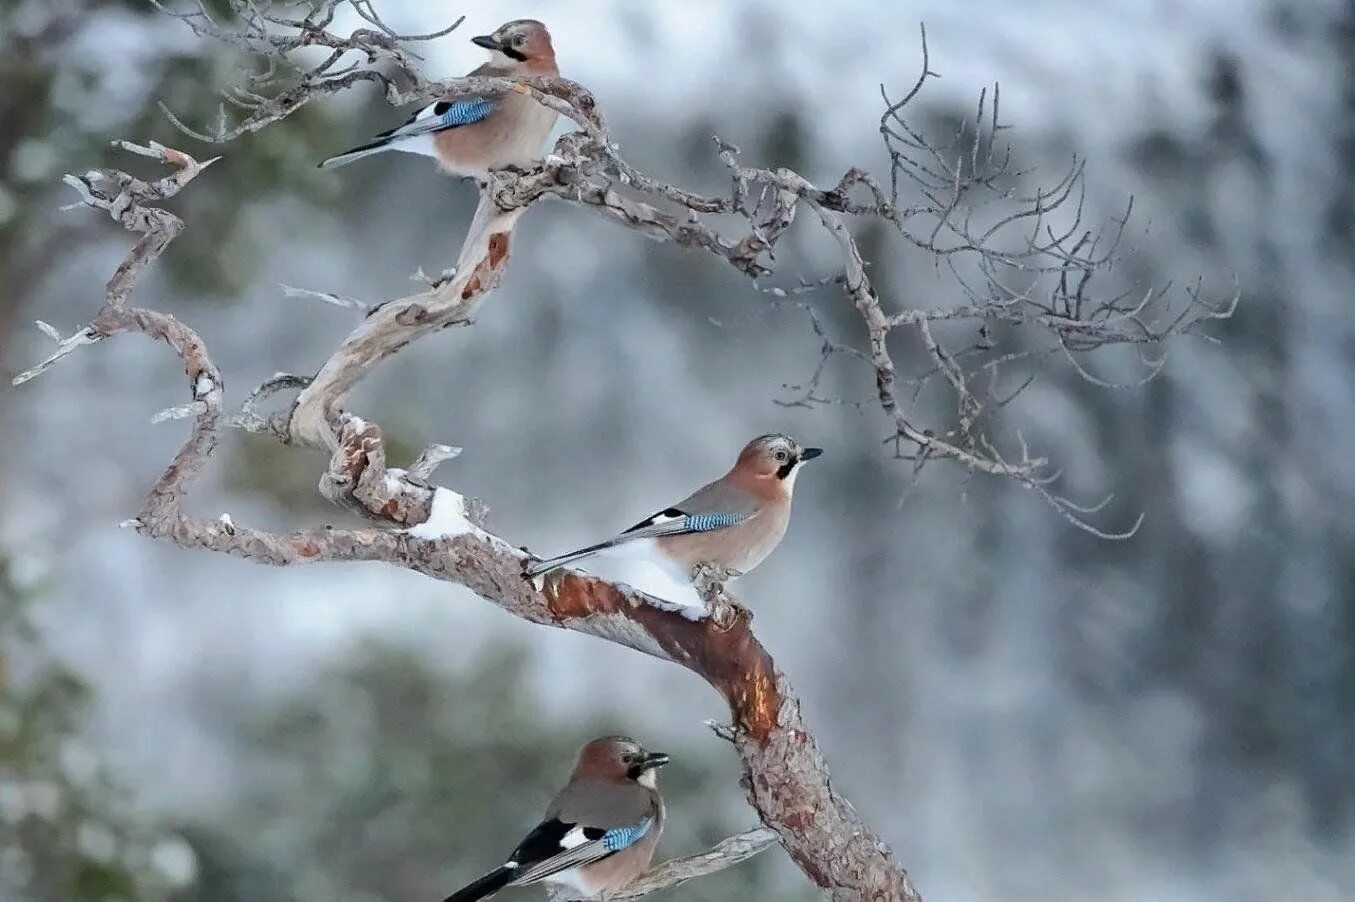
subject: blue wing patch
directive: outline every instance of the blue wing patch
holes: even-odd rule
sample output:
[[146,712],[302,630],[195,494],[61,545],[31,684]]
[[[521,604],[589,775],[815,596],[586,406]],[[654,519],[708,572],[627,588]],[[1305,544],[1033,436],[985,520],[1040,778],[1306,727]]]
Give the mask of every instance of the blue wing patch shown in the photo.
[[476,123],[488,117],[498,105],[493,101],[478,97],[472,97],[453,101],[439,101],[434,108],[434,113],[443,127],[450,128]]
[[712,531],[733,526],[746,519],[744,515],[731,513],[708,513],[706,514],[687,515],[684,522],[684,529],[693,532],[701,532]]
[[612,828],[606,831],[601,838],[602,843],[609,852],[617,852],[629,847],[646,834],[650,828],[653,819],[647,818],[633,826]]

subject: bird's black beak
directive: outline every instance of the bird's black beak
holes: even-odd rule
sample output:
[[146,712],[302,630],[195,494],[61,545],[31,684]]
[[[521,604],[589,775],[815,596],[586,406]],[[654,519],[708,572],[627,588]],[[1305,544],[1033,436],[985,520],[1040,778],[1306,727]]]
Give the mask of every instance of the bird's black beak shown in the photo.
[[822,455],[824,449],[813,447],[802,449],[800,453],[800,461],[802,462],[814,459]]
[[642,762],[642,766],[644,770],[648,770],[658,768],[664,766],[669,763],[670,759],[669,755],[659,752],[648,752]]
[[470,38],[471,42],[481,47],[491,50],[501,50],[499,43],[494,37],[486,35],[477,36]]

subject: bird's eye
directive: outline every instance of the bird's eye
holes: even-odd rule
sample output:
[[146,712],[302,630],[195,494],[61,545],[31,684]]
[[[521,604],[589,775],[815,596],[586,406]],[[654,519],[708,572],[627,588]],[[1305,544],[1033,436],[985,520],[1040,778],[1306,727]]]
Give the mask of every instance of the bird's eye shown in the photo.
[[518,34],[513,41],[514,46],[522,46],[525,42],[526,38],[524,34]]
[[774,456],[777,461],[784,462],[786,461],[788,456],[786,451],[783,449],[776,451]]

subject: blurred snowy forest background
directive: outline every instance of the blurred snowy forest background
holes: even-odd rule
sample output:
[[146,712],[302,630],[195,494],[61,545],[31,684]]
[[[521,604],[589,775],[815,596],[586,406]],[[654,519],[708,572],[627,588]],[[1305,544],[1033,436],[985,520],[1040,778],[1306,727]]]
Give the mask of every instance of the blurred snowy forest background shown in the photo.
[[[1074,153],[1088,158],[1088,208],[1108,219],[1134,194],[1139,223],[1153,225],[1129,271],[1142,284],[1203,278],[1216,297],[1241,284],[1244,302],[1215,345],[1183,338],[1161,377],[1141,388],[1109,392],[1055,372],[1013,411],[1030,441],[1066,468],[1065,490],[1085,500],[1116,491],[1105,526],[1148,515],[1135,539],[1106,543],[1074,530],[1026,491],[936,464],[917,481],[882,449],[878,410],[776,406],[814,367],[818,346],[802,315],[769,312],[765,296],[716,260],[649,242],[575,208],[549,204],[525,217],[506,279],[472,328],[432,337],[384,366],[353,405],[385,426],[394,462],[431,440],[467,447],[439,477],[488,503],[495,529],[538,550],[556,551],[612,531],[718,473],[748,436],[775,428],[829,450],[799,483],[796,518],[780,551],[739,586],[763,638],[799,689],[840,788],[888,839],[928,900],[1331,900],[1355,898],[1355,54],[1353,0],[918,0],[788,4],[757,0],[526,0],[465,4],[386,0],[378,6],[399,31],[430,31],[466,12],[464,29],[424,49],[432,75],[460,75],[483,56],[465,40],[513,17],[541,17],[553,30],[562,70],[595,91],[628,160],[660,178],[707,191],[726,184],[710,135],[741,145],[750,164],[785,165],[830,184],[851,164],[880,168],[878,83],[906,88],[920,66],[917,24],[926,21],[937,80],[924,96],[925,121],[944,136],[995,80],[1017,149],[1052,174]],[[400,119],[366,86],[217,152],[175,134],[154,101],[202,122],[243,60],[132,0],[0,0],[0,899],[26,902],[437,899],[509,849],[562,779],[575,746],[600,731],[624,730],[675,756],[665,776],[673,817],[660,854],[680,855],[751,824],[733,754],[700,724],[724,715],[717,697],[686,672],[591,638],[531,627],[452,587],[376,565],[276,570],[151,542],[117,529],[180,441],[183,424],[148,425],[151,413],[184,400],[177,363],[164,348],[130,338],[83,351],[19,390],[8,378],[50,351],[32,319],[70,330],[89,319],[129,236],[85,208],[62,214],[64,171],[143,164],[108,147],[110,138],[155,139],[223,160],[170,205],[190,224],[140,292],[140,302],[185,317],[207,340],[233,399],[274,371],[312,372],[352,325],[351,312],[281,296],[279,282],[376,300],[408,293],[410,273],[451,265],[475,192],[398,153],[322,174],[313,163]],[[322,460],[239,434],[222,451],[195,508],[274,528],[337,520],[314,490]],[[706,900],[815,898],[784,853],[777,851],[668,895]],[[885,295],[929,307],[954,290],[942,273],[890,255],[880,233],[874,277]],[[833,257],[791,235],[779,254],[783,270],[825,276]],[[836,385],[847,398],[868,395],[867,374],[844,369]],[[832,326],[849,323],[836,293],[812,298]]]

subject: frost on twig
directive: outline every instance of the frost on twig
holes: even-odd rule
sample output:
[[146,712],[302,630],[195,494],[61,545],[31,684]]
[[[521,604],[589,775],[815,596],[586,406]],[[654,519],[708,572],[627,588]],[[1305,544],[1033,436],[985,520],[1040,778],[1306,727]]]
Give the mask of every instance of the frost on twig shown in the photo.
[[462,453],[462,448],[448,445],[434,443],[424,449],[409,468],[407,472],[408,477],[426,482],[441,463],[454,459]]
[[[506,90],[522,90],[591,131],[600,128],[591,97],[576,84],[560,78],[534,78],[525,82],[495,77],[467,77],[444,82],[430,80],[420,71],[420,57],[404,45],[443,38],[462,25],[463,17],[434,32],[416,35],[399,35],[383,23],[370,0],[316,0],[304,17],[286,16],[252,0],[230,0],[234,16],[229,24],[215,20],[203,5],[182,12],[171,10],[158,0],[151,0],[161,11],[183,22],[195,35],[227,45],[257,59],[261,65],[222,91],[216,123],[204,128],[191,127],[162,102],[159,108],[177,129],[203,143],[224,143],[260,130],[297,112],[316,98],[344,91],[364,82],[378,85],[392,105],[399,106],[451,96],[466,96]],[[359,28],[344,36],[333,29],[335,16],[342,7],[350,7],[373,28]],[[238,117],[232,122],[227,107]]]
[[92,170],[80,175],[65,175],[63,181],[75,189],[81,199],[74,207],[85,206],[104,211],[126,228],[143,236],[116,271],[106,287],[103,310],[93,322],[63,339],[51,325],[41,321],[36,324],[41,332],[57,341],[57,349],[41,362],[14,377],[13,384],[20,385],[39,375],[81,347],[95,343],[127,327],[119,310],[144,268],[158,256],[184,226],[177,216],[153,205],[174,196],[217,158],[200,163],[188,154],[152,141],[145,145],[120,140],[112,142],[114,146],[137,155],[151,157],[171,166],[174,172],[150,183],[118,170]]
[[16,375],[12,380],[12,385],[19,386],[44,372],[63,358],[83,346],[95,343],[105,337],[90,327],[84,327],[72,335],[63,339],[50,325],[38,320],[38,328],[57,342],[56,351],[34,366]]
[[368,303],[348,296],[294,287],[283,284],[279,286],[286,298],[306,298],[316,300],[339,307],[353,309],[366,313],[370,311],[371,307]]
[[730,743],[735,742],[736,734],[733,727],[728,724],[724,724],[712,719],[707,719],[702,723],[719,738]]
[[59,331],[54,327],[48,323],[42,320],[36,320],[35,324],[38,329],[55,342],[60,343],[63,339]]
[[163,409],[154,414],[149,421],[153,424],[157,424],[171,420],[183,419],[203,413],[206,407],[201,402],[195,401],[188,404],[175,406]]
[[288,436],[287,421],[289,417],[285,414],[263,415],[258,412],[259,405],[279,392],[291,389],[302,390],[311,383],[310,377],[279,372],[253,389],[244,400],[239,411],[227,420],[227,425],[252,433],[267,433],[285,442]]

